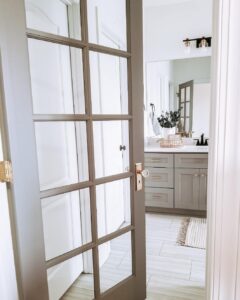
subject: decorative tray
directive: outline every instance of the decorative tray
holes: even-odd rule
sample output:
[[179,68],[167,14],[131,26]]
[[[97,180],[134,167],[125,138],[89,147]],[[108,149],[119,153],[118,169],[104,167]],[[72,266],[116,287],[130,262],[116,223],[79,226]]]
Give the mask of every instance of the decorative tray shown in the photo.
[[166,139],[162,138],[159,140],[160,146],[160,147],[165,148],[172,148],[181,147],[183,146],[183,142],[182,139]]

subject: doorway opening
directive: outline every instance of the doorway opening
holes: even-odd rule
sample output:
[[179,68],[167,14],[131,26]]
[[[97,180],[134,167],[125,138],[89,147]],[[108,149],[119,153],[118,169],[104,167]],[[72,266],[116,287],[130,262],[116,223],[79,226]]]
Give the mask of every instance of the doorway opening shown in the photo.
[[212,1],[153,1],[143,0],[144,17],[143,21],[144,35],[145,119],[145,167],[151,172],[145,183],[146,227],[147,266],[147,289],[148,299],[205,299],[207,212],[208,139],[209,135],[211,95],[211,59],[212,51],[211,47],[212,27]]

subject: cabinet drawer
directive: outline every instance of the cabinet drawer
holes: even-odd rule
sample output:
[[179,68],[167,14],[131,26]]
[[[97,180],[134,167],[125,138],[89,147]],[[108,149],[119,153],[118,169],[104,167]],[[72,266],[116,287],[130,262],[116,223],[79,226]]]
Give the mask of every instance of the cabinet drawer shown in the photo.
[[208,166],[208,154],[175,154],[175,167],[178,168],[207,168]]
[[144,157],[145,159],[145,166],[154,167],[159,167],[172,168],[173,166],[173,154],[169,154],[153,153],[145,153]]
[[160,207],[169,208],[173,208],[173,189],[157,188],[145,188],[145,206],[154,207]]
[[146,178],[145,182],[145,186],[148,187],[164,187],[173,188],[173,169],[161,168],[148,168],[150,175],[149,173],[149,177]]

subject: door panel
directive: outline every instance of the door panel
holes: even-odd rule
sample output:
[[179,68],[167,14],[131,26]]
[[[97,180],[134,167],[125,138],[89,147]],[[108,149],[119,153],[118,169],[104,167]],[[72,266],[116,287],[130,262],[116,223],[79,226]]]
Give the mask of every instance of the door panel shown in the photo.
[[80,8],[80,0],[69,1],[53,0],[25,0],[26,15],[27,27],[33,29],[45,32],[77,39],[81,39],[81,35]]
[[98,226],[98,238],[103,236],[111,233],[121,228],[128,227],[131,223],[131,213],[130,190],[130,182],[128,178],[124,180],[116,181],[102,185],[98,185],[96,189],[96,194]]
[[[52,197],[42,199],[42,204],[43,224],[44,234],[45,250],[46,260],[48,260],[77,248],[84,244],[91,242],[91,229],[90,200],[89,189],[84,189],[79,191],[75,191],[66,194],[62,194]],[[84,210],[85,222],[90,225],[82,228],[80,210]],[[85,230],[84,236],[82,236],[82,231]]]
[[128,114],[128,86],[127,63],[127,59],[111,55],[103,54],[94,52],[90,52],[90,62],[91,84],[91,91],[92,99],[93,113],[98,114]]
[[94,144],[95,156],[99,158],[95,161],[95,166],[96,178],[113,175],[129,171],[129,130],[128,121],[108,121],[102,122],[94,122],[93,126]]
[[[89,179],[88,168],[87,138],[86,135],[86,124],[83,122],[78,123],[70,122],[35,122],[35,128],[36,140],[38,160],[41,191],[76,183],[80,181],[86,181]],[[76,129],[78,128],[81,135],[76,136]]]
[[[88,266],[87,271],[84,264],[84,255],[92,256],[92,251],[88,251],[84,253],[67,260],[60,264],[48,269],[48,280],[49,294],[49,298],[56,300],[61,298],[67,300],[74,298],[74,297],[81,300],[92,300],[94,297],[94,289],[93,270],[93,266]],[[71,286],[70,290],[67,289]],[[57,275],[55,274],[57,270]]]
[[[123,50],[127,50],[127,28],[126,9],[127,5],[125,0],[115,0],[114,2],[110,0],[100,1],[102,0],[89,0],[88,3],[88,17],[89,39],[90,42],[106,46],[111,47],[117,48]],[[117,39],[118,44],[114,47],[111,41],[112,39],[115,40]]]
[[110,241],[105,244],[100,245],[99,250],[99,258],[103,257],[107,251],[107,259],[103,261],[103,263],[100,259],[100,288],[101,292],[104,292],[117,284],[123,280],[131,276],[132,274],[132,252],[131,237],[131,233],[126,233]]
[[85,113],[84,89],[83,84],[82,50],[75,48],[57,44],[32,39],[28,39],[28,43],[30,66],[33,103],[33,111],[37,114],[75,114]]
[[[14,183],[11,187],[14,197],[14,212],[17,236],[19,264],[21,268],[20,293],[22,299],[69,299],[73,296],[78,299],[94,299],[141,300],[146,299],[145,245],[144,226],[144,192],[135,190],[135,163],[143,161],[143,104],[142,4],[140,0],[114,1],[72,1],[64,0],[40,1],[26,0],[26,16],[24,16],[23,0],[11,0],[3,2],[4,14],[0,9],[0,37],[3,42],[4,82],[7,93],[5,101],[9,131],[9,141],[14,173]],[[98,60],[91,73],[91,53],[97,54]],[[92,77],[97,67],[98,71],[96,82]],[[25,29],[25,17],[30,28]],[[8,28],[7,34],[2,28]]]

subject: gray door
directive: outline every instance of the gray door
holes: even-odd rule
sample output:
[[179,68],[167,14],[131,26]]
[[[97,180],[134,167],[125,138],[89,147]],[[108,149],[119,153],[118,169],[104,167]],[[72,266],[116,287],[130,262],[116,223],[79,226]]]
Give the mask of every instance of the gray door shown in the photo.
[[188,133],[188,132],[192,131],[192,121],[193,101],[193,85],[194,81],[192,80],[187,82],[186,82],[179,85],[179,90],[178,94],[179,100],[179,106],[177,107],[181,108],[181,123],[183,131]]
[[0,39],[4,98],[1,104],[4,109],[8,140],[8,150],[13,170],[13,183],[8,186],[12,209],[12,226],[15,238],[15,255],[20,299],[84,299],[134,299],[138,300],[145,299],[146,293],[144,199],[143,191],[135,191],[135,164],[143,161],[143,92],[142,39],[142,1],[58,0],[45,1],[35,0],[0,0]]

